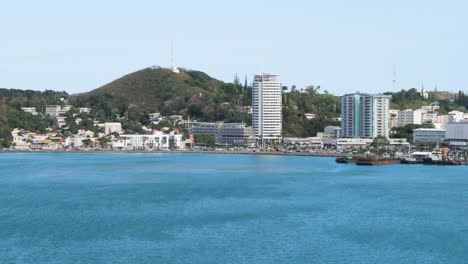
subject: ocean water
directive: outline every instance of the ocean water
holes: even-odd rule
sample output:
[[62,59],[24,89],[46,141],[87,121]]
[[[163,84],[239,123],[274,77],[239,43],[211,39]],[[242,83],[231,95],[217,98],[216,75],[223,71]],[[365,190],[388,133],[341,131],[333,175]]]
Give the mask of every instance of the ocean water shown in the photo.
[[0,263],[252,263],[468,263],[468,166],[441,167],[418,165],[395,165],[368,167],[335,163],[333,158],[278,156],[192,154],[96,154],[32,153],[28,154],[0,154]]

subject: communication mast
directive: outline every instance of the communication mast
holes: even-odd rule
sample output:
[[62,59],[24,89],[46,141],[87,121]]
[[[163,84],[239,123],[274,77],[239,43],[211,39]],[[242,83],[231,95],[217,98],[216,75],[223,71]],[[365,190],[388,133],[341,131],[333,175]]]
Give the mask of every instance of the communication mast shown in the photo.
[[178,68],[174,66],[174,60],[173,47],[173,43],[171,39],[171,52],[170,50],[171,54],[170,53],[171,57],[171,71],[175,73],[179,73],[180,72]]

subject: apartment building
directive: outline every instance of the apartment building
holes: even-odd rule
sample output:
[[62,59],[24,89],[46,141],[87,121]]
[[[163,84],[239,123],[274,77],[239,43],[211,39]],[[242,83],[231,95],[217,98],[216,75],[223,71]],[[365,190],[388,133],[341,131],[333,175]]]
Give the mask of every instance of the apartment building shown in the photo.
[[263,74],[254,76],[252,91],[253,123],[253,132],[260,144],[262,144],[269,142],[281,141],[282,131],[282,86],[278,75]]
[[377,136],[382,136],[389,137],[389,120],[390,122],[389,112],[390,96],[379,94],[369,94],[355,93],[342,96],[341,121],[341,136],[348,138],[373,138]]

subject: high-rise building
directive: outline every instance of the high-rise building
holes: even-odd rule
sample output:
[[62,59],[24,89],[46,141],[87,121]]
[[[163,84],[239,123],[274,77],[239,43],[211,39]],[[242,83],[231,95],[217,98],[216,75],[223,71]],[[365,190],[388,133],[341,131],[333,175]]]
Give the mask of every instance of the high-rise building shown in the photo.
[[254,76],[252,91],[252,102],[253,112],[252,117],[253,131],[260,144],[275,141],[280,141],[282,134],[282,87],[278,75],[263,74]]
[[379,94],[368,94],[356,93],[354,94],[347,94],[342,97],[342,105],[341,112],[342,121],[341,126],[342,128],[341,133],[342,137],[355,138],[373,138],[377,136],[382,136],[389,137],[389,112],[390,96]]

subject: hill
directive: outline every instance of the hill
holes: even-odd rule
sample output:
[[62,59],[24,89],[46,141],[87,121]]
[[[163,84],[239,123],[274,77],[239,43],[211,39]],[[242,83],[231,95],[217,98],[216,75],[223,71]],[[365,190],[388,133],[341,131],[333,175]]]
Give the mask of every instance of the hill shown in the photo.
[[11,139],[11,135],[10,133],[13,128],[20,128],[35,131],[45,132],[46,128],[53,123],[51,120],[41,115],[34,116],[21,110],[21,107],[25,106],[30,107],[35,107],[38,112],[43,112],[43,110],[47,104],[59,104],[61,98],[67,98],[68,94],[65,92],[57,92],[48,90],[43,92],[39,91],[11,89],[4,89],[0,89],[0,148],[3,146],[8,146]]
[[76,106],[84,106],[91,107],[94,113],[100,120],[113,120],[118,116],[147,123],[146,117],[148,113],[159,112],[164,115],[180,114],[205,121],[225,120],[231,122],[249,121],[248,115],[243,113],[242,106],[250,105],[251,97],[248,87],[235,83],[225,83],[215,79],[202,72],[181,69],[180,73],[174,73],[170,69],[158,68],[148,68],[126,75],[99,88],[87,93],[72,95],[71,100]]
[[[147,68],[122,77],[88,93],[73,95],[71,99],[74,105],[90,107],[99,121],[114,120],[118,117],[123,117],[124,128],[135,127],[132,121],[137,121],[142,124],[149,125],[147,118],[148,113],[157,112],[167,116],[172,114],[187,116],[192,120],[209,121],[244,122],[251,125],[251,115],[246,112],[245,106],[251,106],[251,87],[247,85],[247,80],[242,85],[236,76],[233,83],[227,83],[217,80],[202,72],[182,69],[179,73],[174,73],[170,69],[158,68]],[[302,137],[313,136],[327,125],[339,125],[339,123],[331,121],[331,117],[339,117],[340,113],[339,97],[331,95],[326,92],[322,94],[318,92],[319,87],[311,86],[305,89],[288,92],[283,94],[283,131],[285,136]],[[306,112],[316,114],[317,118],[309,121],[305,116]]]

